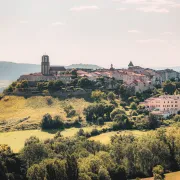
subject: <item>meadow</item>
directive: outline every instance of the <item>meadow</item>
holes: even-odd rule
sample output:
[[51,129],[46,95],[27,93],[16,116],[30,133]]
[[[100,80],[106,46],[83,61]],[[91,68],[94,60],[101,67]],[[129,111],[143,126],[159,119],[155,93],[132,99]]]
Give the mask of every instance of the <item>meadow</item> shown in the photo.
[[[6,132],[0,133],[0,144],[6,144],[10,146],[13,151],[14,152],[18,152],[23,148],[25,140],[29,138],[31,136],[35,136],[42,140],[53,138],[56,132],[57,131],[50,131],[32,130],[26,130],[22,131]],[[116,135],[127,135],[132,134],[136,136],[140,136],[148,132],[145,132],[136,130],[134,131],[130,131],[126,130],[128,131],[114,132],[112,132],[104,133],[100,135],[89,138],[90,140],[99,141],[104,144],[106,144],[110,143],[110,140],[111,136]],[[79,128],[71,128],[69,129],[68,129],[61,131],[61,134],[65,137],[71,137],[75,135],[79,130]],[[92,129],[96,128],[99,130],[108,126],[107,124],[103,126],[97,126],[99,127],[93,126],[81,128],[86,132],[88,132],[92,131]]]
[[[165,175],[165,180],[180,180],[180,171],[177,172],[169,173]],[[152,176],[151,178],[146,178],[141,180],[154,180],[154,179]]]
[[37,96],[31,97],[29,98],[13,96],[5,96],[0,102],[0,130],[1,128],[1,124],[2,126],[7,125],[5,126],[12,128],[9,130],[13,130],[13,127],[21,126],[23,125],[27,127],[29,126],[29,129],[32,129],[33,125],[34,125],[38,126],[43,116],[47,113],[48,113],[53,117],[57,115],[61,116],[63,118],[61,119],[66,119],[66,114],[63,108],[67,105],[71,105],[76,111],[76,113],[84,119],[83,113],[83,109],[89,105],[90,103],[80,98],[73,98],[65,100],[59,100],[61,99],[45,96],[47,97]]

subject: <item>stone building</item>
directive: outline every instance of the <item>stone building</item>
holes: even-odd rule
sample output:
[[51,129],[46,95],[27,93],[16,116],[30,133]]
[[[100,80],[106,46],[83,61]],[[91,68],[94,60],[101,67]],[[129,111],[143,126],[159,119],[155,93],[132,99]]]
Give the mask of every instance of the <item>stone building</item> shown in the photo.
[[48,76],[49,75],[56,75],[60,72],[62,72],[66,71],[65,67],[63,66],[50,66],[49,56],[47,55],[43,55],[42,58],[41,67],[41,71],[42,75]]
[[71,76],[73,75],[67,74],[61,74],[66,71],[65,67],[63,66],[50,66],[50,62],[49,57],[48,55],[43,55],[42,57],[41,68],[41,72],[37,73],[33,73],[25,75],[20,76],[19,81],[23,80],[32,81],[36,81],[34,82],[40,81],[44,81],[59,80],[64,81],[62,82],[67,83],[71,81]]

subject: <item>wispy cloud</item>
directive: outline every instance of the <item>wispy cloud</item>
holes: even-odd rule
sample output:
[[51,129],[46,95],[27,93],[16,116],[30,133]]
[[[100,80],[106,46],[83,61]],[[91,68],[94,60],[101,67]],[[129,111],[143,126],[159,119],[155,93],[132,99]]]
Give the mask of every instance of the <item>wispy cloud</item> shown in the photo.
[[93,6],[81,6],[73,7],[69,10],[72,11],[80,11],[93,10],[97,10],[101,9],[97,6],[95,5],[91,5]]
[[173,33],[171,32],[165,32],[161,33],[161,35],[173,35]]
[[[113,0],[113,1],[122,3],[123,4],[135,5],[137,10],[143,12],[148,12],[163,13],[167,13],[169,12],[171,8],[178,8],[180,7],[180,3],[178,3],[174,0]],[[138,6],[140,7],[137,7]]]
[[166,41],[167,40],[157,39],[145,39],[141,40],[138,40],[135,42],[144,44],[153,43],[165,43]]
[[61,22],[60,22],[54,22],[53,21],[52,26],[61,26],[65,24]]
[[138,30],[132,29],[134,30],[128,30],[128,33],[140,33],[140,31]]
[[148,13],[152,12],[157,13],[169,13],[169,10],[165,8],[153,7],[143,7],[139,8],[136,8],[136,10]]

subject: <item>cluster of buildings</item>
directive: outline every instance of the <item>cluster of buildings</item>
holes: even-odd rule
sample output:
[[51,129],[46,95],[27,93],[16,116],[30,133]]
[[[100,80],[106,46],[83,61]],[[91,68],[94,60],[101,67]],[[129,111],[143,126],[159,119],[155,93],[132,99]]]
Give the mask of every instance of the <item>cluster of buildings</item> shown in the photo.
[[145,106],[147,110],[151,111],[153,114],[161,116],[167,117],[172,114],[177,114],[180,109],[180,95],[163,95],[156,98],[152,98],[154,97],[148,99],[141,103],[141,104]]
[[[96,81],[98,78],[103,77],[107,82],[114,79],[123,82],[127,87],[134,88],[135,92],[142,92],[149,89],[153,89],[155,85],[160,85],[164,82],[171,79],[178,80],[180,79],[180,73],[170,69],[162,70],[155,70],[147,68],[143,68],[139,66],[134,66],[132,62],[130,62],[127,69],[116,69],[111,65],[110,69],[100,69],[94,70],[80,69],[76,69],[77,75],[79,77],[85,77],[92,81]],[[25,75],[20,76],[19,81],[24,80],[35,82],[41,81],[60,80],[64,82],[64,83],[68,83],[72,81],[72,76],[70,69],[66,70],[66,68],[62,66],[50,66],[49,56],[43,54],[41,64],[41,72]],[[157,98],[150,98],[146,100],[142,103],[150,111],[157,115],[169,116],[171,114],[176,114],[180,109],[180,96],[164,95]]]
[[[87,70],[83,69],[77,69],[77,76],[80,77],[87,77],[89,80],[94,81],[101,77],[105,77],[109,79],[113,79],[122,81],[124,84],[130,87],[134,87],[136,93],[137,92],[142,92],[146,90],[151,89],[156,85],[161,85],[162,83],[163,82],[171,79],[175,79],[175,80],[180,78],[180,73],[170,69],[157,71],[152,69],[147,68],[143,68],[139,66],[134,66],[132,62],[130,62],[127,69],[114,69],[112,64],[110,68],[110,69]],[[19,76],[21,77],[17,80],[40,81],[60,80],[66,83],[67,83],[71,82],[72,78],[72,74],[66,72],[70,72],[66,70],[65,67],[61,66],[50,66],[49,56],[47,55],[43,55],[42,58],[41,67],[41,71],[40,73],[36,73],[25,75]]]

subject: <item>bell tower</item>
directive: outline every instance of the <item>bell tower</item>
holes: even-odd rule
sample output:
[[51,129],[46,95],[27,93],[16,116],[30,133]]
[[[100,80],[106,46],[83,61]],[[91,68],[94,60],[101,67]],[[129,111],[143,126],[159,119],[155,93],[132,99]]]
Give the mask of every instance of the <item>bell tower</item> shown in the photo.
[[44,75],[49,75],[50,74],[49,69],[50,71],[50,67],[49,56],[48,55],[44,55],[42,56],[41,69],[41,73]]

